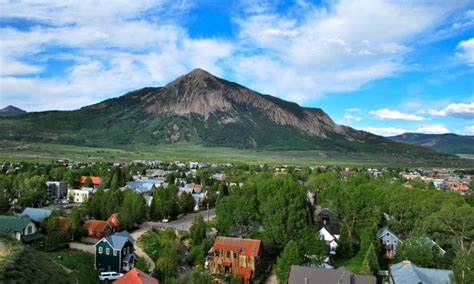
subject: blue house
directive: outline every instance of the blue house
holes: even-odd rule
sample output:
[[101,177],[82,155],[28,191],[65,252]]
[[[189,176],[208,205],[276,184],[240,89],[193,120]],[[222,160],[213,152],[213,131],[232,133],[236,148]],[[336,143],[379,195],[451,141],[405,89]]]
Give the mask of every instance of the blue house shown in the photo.
[[21,214],[21,216],[26,216],[30,217],[32,221],[34,221],[37,225],[41,225],[41,224],[46,218],[50,217],[53,211],[51,209],[35,208],[28,207],[24,209],[24,210]]
[[450,270],[435,269],[425,268],[419,267],[409,261],[403,261],[401,262],[390,266],[391,279],[391,283],[397,284],[414,283],[447,284],[451,283],[451,275],[454,273]]
[[385,256],[390,259],[396,256],[397,247],[400,241],[400,239],[396,234],[389,230],[387,226],[386,226],[384,227],[378,231],[378,237],[382,244],[382,248],[385,252]]
[[128,271],[133,268],[135,264],[134,243],[135,241],[131,235],[126,231],[110,235],[103,238],[94,245],[95,249],[95,269],[102,271],[108,271],[121,272]]

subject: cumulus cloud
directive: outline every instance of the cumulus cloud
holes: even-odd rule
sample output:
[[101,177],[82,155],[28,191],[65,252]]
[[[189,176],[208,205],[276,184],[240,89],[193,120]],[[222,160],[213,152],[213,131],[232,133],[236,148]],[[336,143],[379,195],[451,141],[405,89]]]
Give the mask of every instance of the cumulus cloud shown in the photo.
[[421,116],[420,116],[413,114],[403,113],[395,110],[391,110],[386,108],[385,109],[373,110],[369,112],[372,115],[378,118],[383,119],[401,120],[416,121],[421,121],[425,119]]
[[430,114],[436,116],[449,116],[464,119],[470,120],[474,119],[474,103],[452,103],[447,106],[443,109],[439,110],[436,110],[432,109],[427,112]]
[[469,135],[474,135],[474,125],[470,126],[466,126],[465,128],[465,132]]
[[441,134],[450,133],[450,130],[442,125],[425,125],[418,128],[417,128],[415,132],[429,134]]
[[377,135],[384,136],[394,136],[402,134],[407,132],[409,131],[403,128],[389,127],[363,127],[358,129],[369,132]]
[[463,60],[470,66],[474,66],[474,38],[473,38],[466,40],[462,41],[458,44],[457,49],[456,55]]

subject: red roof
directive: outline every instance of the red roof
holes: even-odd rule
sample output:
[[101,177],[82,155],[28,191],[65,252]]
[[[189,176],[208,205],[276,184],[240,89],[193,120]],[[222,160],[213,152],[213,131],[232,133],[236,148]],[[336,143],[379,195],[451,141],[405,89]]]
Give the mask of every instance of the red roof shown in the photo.
[[238,252],[244,256],[252,256],[254,257],[259,256],[260,251],[260,247],[261,241],[259,240],[250,239],[236,238],[218,236],[216,239],[213,246],[213,250],[226,250]]
[[133,268],[133,269],[126,273],[124,276],[113,282],[113,284],[159,284],[158,280],[157,280],[149,275],[140,270]]
[[[94,185],[99,185],[101,181],[100,178],[101,177],[95,176],[90,176],[91,180]],[[88,177],[89,176],[81,176],[80,183],[83,184],[84,184]]]
[[244,282],[244,283],[248,283],[249,279],[250,281],[252,271],[251,268],[247,268],[237,267],[235,268],[235,272],[241,276],[243,278]]
[[113,227],[119,227],[120,225],[119,218],[118,220],[118,215],[119,214],[115,213],[113,214],[107,219],[107,223],[108,223]]
[[84,225],[87,230],[90,230],[96,232],[105,232],[105,230],[107,226],[111,226],[105,221],[99,220],[87,220]]

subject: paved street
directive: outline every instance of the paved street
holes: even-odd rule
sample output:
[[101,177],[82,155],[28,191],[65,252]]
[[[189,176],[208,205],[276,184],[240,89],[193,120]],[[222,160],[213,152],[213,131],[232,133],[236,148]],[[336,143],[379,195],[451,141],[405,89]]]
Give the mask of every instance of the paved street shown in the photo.
[[139,227],[141,228],[145,227],[151,228],[149,227],[158,228],[175,228],[175,229],[189,232],[192,223],[195,217],[201,214],[207,222],[208,215],[210,220],[216,218],[215,209],[209,209],[211,210],[206,210],[188,214],[176,220],[172,221],[168,223],[158,222],[145,222]]

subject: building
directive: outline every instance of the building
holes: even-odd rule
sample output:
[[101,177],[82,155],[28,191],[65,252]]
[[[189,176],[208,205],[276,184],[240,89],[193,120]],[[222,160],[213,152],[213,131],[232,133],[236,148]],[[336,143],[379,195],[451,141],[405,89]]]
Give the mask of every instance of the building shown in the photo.
[[124,275],[124,276],[113,282],[113,284],[159,284],[159,281],[154,278],[151,276],[136,268],[133,268]]
[[394,284],[415,283],[438,284],[445,284],[452,283],[451,280],[453,273],[451,270],[434,269],[426,268],[419,267],[409,261],[403,261],[397,264],[390,265],[390,283]]
[[38,226],[41,225],[44,220],[51,216],[52,212],[53,212],[51,209],[35,208],[28,207],[24,209],[24,211],[19,215],[23,216],[27,216],[30,217],[32,221],[36,223]]
[[385,257],[391,259],[396,255],[398,245],[401,240],[400,239],[396,234],[389,230],[387,226],[384,227],[378,231],[378,236],[380,241],[382,245],[382,249],[383,249],[385,253]]
[[[377,284],[376,277],[373,276],[357,275],[353,273],[347,269],[343,267],[336,269],[328,269],[324,268],[308,267],[292,265],[291,268],[289,277],[288,284]],[[414,282],[406,282],[409,283],[416,283]]]
[[40,232],[39,234],[36,224],[32,221],[30,217],[26,216],[8,216],[0,215],[0,234],[9,236],[29,245],[41,241],[44,237]]
[[89,220],[85,222],[84,227],[87,232],[87,236],[91,238],[95,238],[100,239],[105,237],[111,235],[113,231],[112,227],[107,221],[97,220]]
[[84,187],[80,189],[69,189],[68,192],[68,197],[69,201],[71,201],[75,203],[82,203],[86,202],[92,195],[94,190],[95,189],[91,188]]
[[328,226],[324,226],[326,227],[323,227],[319,230],[320,238],[325,241],[329,248],[329,253],[335,255],[338,245],[337,241],[338,242],[340,235],[339,230],[334,227]]
[[99,187],[101,181],[100,177],[96,176],[81,176],[80,181],[80,185],[83,186],[84,186],[88,178],[90,178],[94,187],[94,188],[98,188],[98,185]]
[[109,224],[112,229],[112,232],[119,232],[120,230],[120,222],[118,217],[118,213],[114,213],[108,218],[106,222]]
[[210,272],[213,274],[237,274],[241,276],[244,284],[250,283],[252,275],[255,271],[258,260],[259,261],[261,254],[261,241],[259,240],[225,237],[218,236],[215,240],[213,247],[209,251],[208,261],[206,263],[209,267]]
[[63,181],[47,181],[46,183],[48,196],[54,199],[58,200],[67,198],[67,193],[68,189],[67,182]]
[[126,230],[103,238],[94,245],[95,251],[95,268],[101,271],[105,271],[126,272],[133,268],[135,264],[134,245],[135,240],[133,238]]

